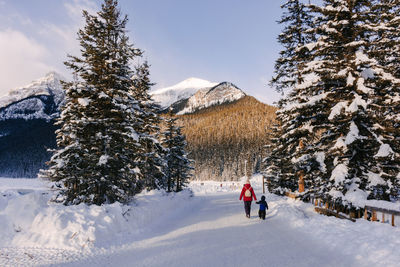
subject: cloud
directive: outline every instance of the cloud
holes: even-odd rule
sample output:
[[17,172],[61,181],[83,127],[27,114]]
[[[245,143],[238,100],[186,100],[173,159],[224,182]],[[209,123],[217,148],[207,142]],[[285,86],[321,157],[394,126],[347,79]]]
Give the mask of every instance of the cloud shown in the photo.
[[[82,9],[88,10],[91,13],[95,13],[97,9],[95,1],[90,0],[75,0],[68,1],[63,5],[65,14],[69,17],[68,22],[61,24],[47,21],[43,18],[39,20],[32,20],[28,17],[25,18],[23,23],[19,20],[12,20],[20,22],[19,26],[9,22],[8,28],[0,30],[0,73],[4,78],[0,80],[0,97],[5,94],[10,90],[20,86],[24,86],[30,82],[43,76],[48,72],[54,70],[59,72],[68,78],[70,72],[63,66],[63,62],[67,59],[66,54],[79,55],[79,43],[77,40],[77,30],[84,25],[84,20],[82,16]],[[20,15],[16,13],[8,14],[8,19]],[[24,27],[28,22],[30,27]]]
[[47,39],[56,44],[52,47],[57,47],[58,50],[62,49],[66,55],[68,53],[77,54],[79,51],[79,43],[77,40],[77,33],[78,29],[84,27],[84,20],[82,14],[82,10],[86,10],[93,15],[97,9],[96,3],[90,0],[74,0],[65,3],[64,7],[69,18],[69,23],[61,25],[47,22],[43,23],[43,24],[39,33]]
[[82,10],[87,10],[89,13],[94,14],[97,10],[97,8],[96,3],[90,0],[73,0],[71,4],[71,2],[66,2],[64,5],[67,11],[67,14],[73,19],[78,19],[82,18]]
[[0,80],[0,96],[4,95],[10,90],[18,86],[22,86],[42,76],[49,71],[53,69],[49,64],[45,63],[45,59],[49,56],[46,47],[42,45],[33,39],[27,37],[24,33],[14,30],[8,29],[0,32],[0,72],[2,77],[5,77]]

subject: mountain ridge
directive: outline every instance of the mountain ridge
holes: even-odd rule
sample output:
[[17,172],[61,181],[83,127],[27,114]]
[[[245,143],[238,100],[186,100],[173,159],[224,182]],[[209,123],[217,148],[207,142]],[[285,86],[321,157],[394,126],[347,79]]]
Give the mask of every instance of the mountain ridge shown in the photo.
[[[230,82],[215,83],[195,78],[190,78],[161,92],[177,92],[191,93],[186,97],[174,102],[168,107],[174,107],[176,112],[184,115],[177,115],[180,119],[185,121],[184,133],[188,136],[188,147],[193,154],[198,168],[205,172],[195,174],[199,177],[212,177],[207,175],[215,174],[215,179],[227,179],[227,177],[241,175],[243,159],[249,157],[255,157],[251,153],[259,149],[259,144],[265,144],[265,138],[260,135],[250,133],[255,125],[266,117],[273,117],[272,113],[274,109],[247,95],[235,85]],[[0,105],[0,177],[35,177],[39,170],[46,167],[45,163],[50,158],[51,154],[47,149],[52,149],[56,147],[55,131],[59,128],[54,125],[55,119],[59,117],[60,107],[64,100],[64,91],[61,85],[62,77],[54,72],[50,72],[44,77],[34,81],[28,85],[13,90],[7,95],[0,98],[2,105]],[[207,160],[214,159],[219,164],[218,168],[224,172],[213,169]],[[248,135],[237,140],[231,136],[239,133]],[[260,161],[258,157],[255,161],[251,160],[249,166],[258,165]],[[237,167],[230,166],[229,161],[234,162]],[[175,99],[179,98],[181,95],[174,94]],[[256,147],[253,140],[259,140]],[[202,124],[205,128],[197,128]],[[185,112],[179,112],[186,108]],[[205,159],[202,155],[208,155]],[[205,122],[204,117],[208,118]]]
[[173,112],[182,115],[182,114],[191,113],[203,108],[228,102],[235,101],[247,95],[244,92],[231,82],[222,82],[216,83],[197,78],[189,78],[175,85],[168,87],[159,89],[151,93],[153,100],[159,104],[165,110],[172,108]]
[[190,97],[194,94],[200,89],[207,88],[212,88],[219,83],[216,83],[205,80],[198,78],[191,77],[180,82],[174,85],[163,88],[150,92],[151,95],[154,101],[160,104],[161,107],[165,109],[177,102]]
[[25,86],[14,89],[10,91],[5,95],[0,98],[0,120],[13,119],[40,119],[51,120],[59,115],[59,108],[65,99],[65,95],[60,81],[65,79],[62,76],[55,72],[49,72],[43,77],[36,80]]
[[194,95],[189,98],[187,103],[183,109],[176,114],[181,115],[194,112],[201,109],[216,105],[219,105],[225,103],[229,103],[240,99],[246,95],[242,90],[232,83],[228,82],[222,82],[217,85],[209,89],[201,89],[197,91]]

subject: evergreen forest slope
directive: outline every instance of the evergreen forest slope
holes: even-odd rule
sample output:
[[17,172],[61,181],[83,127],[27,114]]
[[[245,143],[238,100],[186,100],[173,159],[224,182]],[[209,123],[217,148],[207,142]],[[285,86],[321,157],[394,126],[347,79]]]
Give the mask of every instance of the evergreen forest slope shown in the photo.
[[195,161],[194,166],[195,178],[202,180],[223,180],[225,181],[236,180],[245,174],[245,164],[247,168],[247,175],[260,171],[261,163],[262,159],[265,155],[264,147],[268,142],[268,133],[274,121],[276,108],[260,102],[253,97],[249,96],[245,96],[237,101],[207,108],[191,114],[178,116],[178,122],[183,128],[183,133],[186,135],[190,157]]

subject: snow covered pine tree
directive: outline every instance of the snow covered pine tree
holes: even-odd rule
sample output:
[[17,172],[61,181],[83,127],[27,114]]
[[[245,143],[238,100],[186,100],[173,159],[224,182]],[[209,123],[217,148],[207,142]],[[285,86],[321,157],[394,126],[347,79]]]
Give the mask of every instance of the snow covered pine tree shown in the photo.
[[[281,6],[285,11],[279,23],[285,25],[283,32],[279,35],[278,40],[284,48],[280,53],[275,65],[275,75],[269,84],[274,87],[283,94],[287,92],[287,96],[278,102],[278,110],[276,114],[276,123],[270,135],[271,144],[267,146],[269,156],[264,160],[266,165],[266,175],[270,192],[281,194],[289,190],[297,190],[297,179],[296,171],[302,170],[305,171],[307,181],[313,164],[312,157],[308,155],[302,158],[297,154],[301,152],[303,156],[308,153],[308,149],[312,148],[307,140],[313,137],[313,129],[308,126],[313,118],[312,110],[307,109],[307,105],[298,105],[292,104],[298,102],[307,103],[308,93],[294,86],[299,84],[306,78],[301,70],[310,59],[310,52],[304,45],[312,41],[314,36],[308,33],[313,26],[310,11],[300,0],[290,0]],[[302,162],[301,166],[296,162],[292,162],[291,158],[301,158]],[[298,147],[300,140],[305,144],[304,148],[300,151]],[[309,113],[306,116],[299,115]]]
[[166,128],[163,134],[163,138],[162,142],[167,151],[166,154],[167,165],[165,170],[165,174],[167,183],[167,191],[171,192],[174,187],[176,192],[181,191],[187,182],[190,175],[192,161],[189,159],[185,150],[186,146],[185,136],[181,132],[181,127],[176,126],[176,122],[177,118],[174,118],[172,112],[169,112],[168,117],[165,119],[166,123]]
[[[393,99],[390,92],[399,87],[399,80],[371,54],[374,39],[378,37],[373,9],[378,2],[374,1],[351,0],[343,1],[326,0],[323,7],[314,6],[313,10],[317,13],[320,23],[315,32],[319,36],[319,40],[311,46],[316,57],[315,61],[309,64],[320,79],[316,81],[324,85],[319,92],[325,107],[321,112],[327,115],[327,120],[323,124],[320,139],[316,145],[326,155],[325,164],[329,167],[326,173],[325,194],[326,198],[337,200],[346,205],[351,205],[349,198],[355,194],[364,194],[364,198],[384,199],[389,200],[388,193],[381,189],[390,187],[387,180],[383,180],[385,172],[376,160],[377,156],[381,159],[391,157],[390,153],[380,154],[381,147],[387,147],[391,141],[387,135],[381,134],[381,129],[385,128],[381,120],[389,110],[387,106],[380,104]],[[380,106],[379,112],[376,107]]]
[[[370,186],[372,193],[372,198],[396,200],[400,198],[400,95],[400,86],[391,79],[368,79],[368,87],[375,88],[374,95],[375,101],[371,108],[376,114],[374,124],[376,126],[380,125],[375,129],[378,139],[381,141],[378,153],[374,156],[377,162],[377,167],[383,180],[376,179],[382,183]],[[400,79],[400,0],[379,0],[371,7],[369,26],[371,39],[369,45],[368,54],[369,58],[375,59],[384,70],[392,75],[392,78]]]
[[[308,131],[311,138],[301,139],[305,136],[300,134],[292,135],[291,141],[298,139],[298,144],[303,143],[303,148],[298,150],[292,162],[301,166],[308,166],[310,177],[306,190],[312,190],[321,197],[345,205],[351,206],[351,197],[359,197],[389,200],[389,192],[393,198],[398,197],[398,154],[399,138],[394,126],[399,115],[398,102],[399,80],[396,76],[397,69],[391,67],[389,61],[393,62],[393,55],[385,59],[377,55],[386,47],[390,56],[396,50],[383,41],[379,32],[379,27],[383,27],[392,33],[398,31],[392,25],[396,25],[398,18],[398,6],[386,10],[393,15],[390,19],[386,15],[387,25],[376,21],[380,15],[376,6],[383,1],[349,0],[325,0],[321,6],[315,5],[309,6],[315,15],[314,24],[307,32],[314,35],[314,40],[296,48],[298,52],[306,48],[309,52],[307,61],[297,72],[305,80],[294,85],[293,92],[279,111],[287,113],[287,121],[302,121],[280,132],[284,133]],[[384,39],[391,44],[398,43],[399,38],[393,37]]]
[[82,11],[87,24],[78,33],[78,37],[81,47],[81,57],[70,56],[70,61],[65,62],[66,66],[73,70],[76,77],[75,81],[64,85],[66,92],[66,104],[62,109],[62,113],[57,123],[61,128],[57,133],[57,142],[59,149],[55,151],[49,163],[49,169],[41,174],[56,182],[60,189],[57,200],[67,205],[80,203],[95,204],[111,203],[116,201],[127,202],[138,190],[138,182],[143,176],[139,167],[143,153],[138,134],[135,130],[143,127],[138,115],[143,112],[137,100],[133,97],[134,83],[132,79],[133,72],[130,68],[130,62],[143,53],[129,42],[125,28],[128,20],[126,16],[122,17],[115,0],[105,0],[100,11],[95,15],[91,15],[86,11]]
[[166,152],[159,140],[161,138],[159,126],[162,120],[159,114],[161,113],[161,109],[151,98],[148,92],[153,84],[150,82],[149,75],[149,66],[147,62],[144,63],[136,67],[136,72],[133,79],[134,85],[133,83],[132,93],[135,99],[138,100],[140,109],[136,113],[137,117],[140,121],[140,127],[134,130],[139,134],[140,152],[138,166],[143,177],[143,179],[139,180],[138,189],[140,190],[144,188],[148,190],[157,189],[166,189],[166,178],[163,172],[166,166]]

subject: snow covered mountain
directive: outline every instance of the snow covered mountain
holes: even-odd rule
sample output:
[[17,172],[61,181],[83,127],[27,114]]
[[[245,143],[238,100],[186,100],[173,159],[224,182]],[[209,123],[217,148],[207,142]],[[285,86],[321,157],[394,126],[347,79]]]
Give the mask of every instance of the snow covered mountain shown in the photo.
[[27,120],[32,119],[40,119],[51,120],[59,115],[59,108],[64,99],[64,92],[61,85],[62,76],[55,72],[50,72],[44,77],[34,81],[28,85],[12,90],[6,95],[0,98],[0,120],[15,119],[23,119]]
[[[35,177],[39,170],[46,167],[45,162],[49,160],[50,154],[47,149],[56,148],[56,140],[55,131],[59,128],[53,124],[60,113],[60,107],[64,101],[65,95],[60,82],[63,78],[55,72],[50,72],[45,76],[25,86],[12,90],[6,95],[0,98],[0,177]],[[175,113],[183,114],[190,113],[209,107],[244,99],[245,94],[233,84],[227,82],[217,83],[195,78],[191,78],[172,86],[152,92],[153,99],[161,104],[165,109],[172,107]]]
[[157,90],[152,92],[151,93],[153,100],[158,103],[164,108],[171,106],[172,104],[181,100],[186,99],[194,95],[198,90],[203,89],[211,88],[217,85],[219,83],[210,82],[202,79],[196,78],[189,78],[175,85]]
[[178,112],[179,115],[183,114],[192,113],[198,110],[212,106],[221,104],[225,103],[229,103],[243,98],[246,94],[233,84],[228,82],[223,82],[209,89],[206,88],[198,90],[194,95],[189,98],[185,106],[182,110]]
[[212,106],[235,101],[247,95],[234,84],[227,82],[215,83],[196,78],[190,78],[173,86],[157,90],[151,93],[153,100],[161,105],[165,109],[171,107],[176,114],[183,114],[192,113],[198,110]]
[[47,149],[56,147],[55,131],[59,128],[54,125],[54,119],[59,116],[60,107],[64,100],[64,92],[60,82],[63,78],[58,74],[54,72],[50,72],[44,77],[32,82],[31,84],[12,90],[6,95],[0,98],[0,177],[35,177],[39,169],[46,167],[45,163],[50,158],[50,154]]

